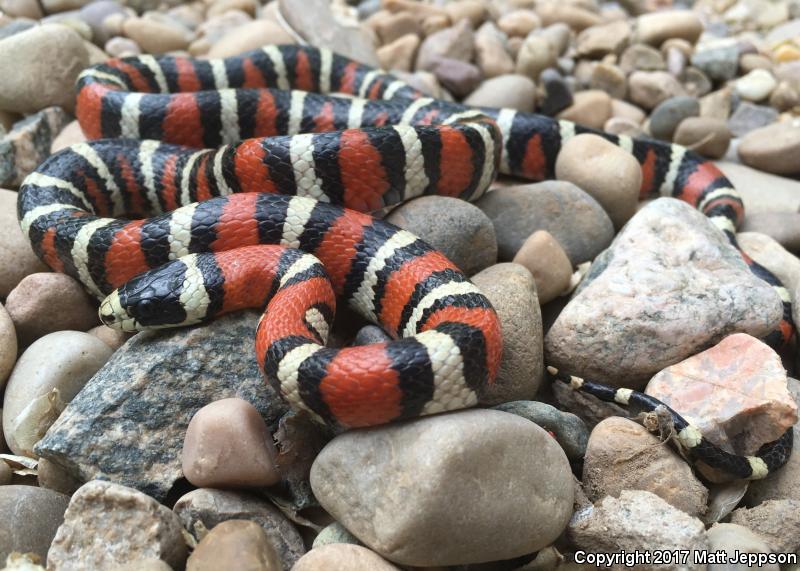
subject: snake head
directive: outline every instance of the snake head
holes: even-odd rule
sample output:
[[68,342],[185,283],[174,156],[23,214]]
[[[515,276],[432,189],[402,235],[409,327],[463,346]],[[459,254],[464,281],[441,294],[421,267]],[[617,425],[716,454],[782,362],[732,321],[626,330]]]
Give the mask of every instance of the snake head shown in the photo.
[[187,315],[186,305],[185,282],[187,266],[182,260],[175,260],[158,268],[139,274],[114,291],[102,301],[99,310],[100,320],[107,326],[129,332],[186,325],[200,321],[191,315]]

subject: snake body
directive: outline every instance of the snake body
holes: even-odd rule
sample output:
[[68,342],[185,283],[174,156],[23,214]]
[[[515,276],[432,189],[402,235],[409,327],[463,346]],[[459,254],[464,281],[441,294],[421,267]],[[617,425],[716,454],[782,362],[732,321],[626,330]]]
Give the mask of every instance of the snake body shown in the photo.
[[[685,200],[707,214],[736,247],[735,228],[743,216],[742,201],[716,167],[682,147],[602,133],[543,116],[506,109],[475,109],[426,97],[395,77],[325,50],[294,46],[270,47],[222,60],[143,56],[114,60],[85,70],[78,81],[77,117],[89,140],[50,156],[21,186],[18,205],[20,223],[38,255],[54,269],[74,276],[103,301],[99,312],[104,322],[129,330],[192,324],[241,307],[268,307],[257,329],[257,357],[267,378],[292,405],[320,421],[345,427],[363,426],[472,406],[496,376],[502,345],[497,317],[488,301],[451,262],[414,235],[364,213],[430,193],[476,200],[487,190],[498,171],[537,180],[551,177],[561,144],[577,133],[596,132],[633,154],[643,166],[642,196],[660,192]],[[741,478],[762,477],[785,462],[791,447],[791,431],[749,459],[724,453],[700,435],[682,441],[696,457]],[[390,342],[342,349],[324,348],[338,297],[398,339]],[[784,322],[767,340],[776,345],[793,336],[788,296],[775,276],[745,257],[752,270],[775,287],[784,299]],[[600,398],[621,401],[617,389],[552,372],[554,376]],[[626,402],[651,410],[660,402],[628,390]],[[675,411],[669,411],[678,432],[689,426]]]

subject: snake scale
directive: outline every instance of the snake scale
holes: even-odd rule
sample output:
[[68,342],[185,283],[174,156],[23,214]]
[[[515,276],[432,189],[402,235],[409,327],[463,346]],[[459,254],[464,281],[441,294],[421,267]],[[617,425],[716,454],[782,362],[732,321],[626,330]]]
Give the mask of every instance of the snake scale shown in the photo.
[[[367,213],[423,195],[436,194],[475,200],[487,191],[498,171],[534,180],[552,177],[561,143],[578,133],[595,132],[633,154],[643,169],[642,197],[659,192],[687,201],[708,216],[736,247],[735,227],[743,218],[742,201],[715,166],[682,147],[593,131],[570,122],[508,109],[476,109],[427,97],[395,77],[325,50],[302,46],[271,46],[222,60],[143,56],[112,60],[85,70],[78,79],[77,118],[89,140],[55,153],[26,178],[19,192],[18,213],[21,226],[37,254],[53,269],[74,276],[99,299],[101,321],[127,331],[194,324],[243,307],[267,307],[256,332],[257,359],[265,375],[295,409],[305,411],[317,421],[341,427],[366,426],[477,405],[483,388],[494,382],[502,352],[500,325],[490,302],[449,260],[413,235]],[[731,455],[706,440],[697,430],[667,406],[679,444],[695,459],[737,478],[760,478],[784,464],[791,450],[791,430],[750,457]],[[325,348],[338,298],[389,332],[395,340],[358,347]],[[584,392],[646,412],[665,405],[645,394],[582,380],[550,368],[551,375]],[[775,346],[793,336],[789,299],[777,278],[745,256],[751,269],[783,294],[784,322],[766,340]]]

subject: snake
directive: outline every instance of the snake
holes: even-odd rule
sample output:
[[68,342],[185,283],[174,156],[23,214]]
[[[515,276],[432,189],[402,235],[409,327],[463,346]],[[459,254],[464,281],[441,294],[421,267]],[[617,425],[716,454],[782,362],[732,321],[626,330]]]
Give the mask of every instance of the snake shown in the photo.
[[[52,269],[73,276],[100,300],[100,321],[127,332],[190,325],[247,307],[266,308],[256,328],[256,358],[267,380],[292,407],[319,422],[346,430],[475,406],[496,378],[503,353],[499,318],[487,297],[444,255],[413,234],[370,214],[426,194],[476,200],[488,191],[498,172],[532,180],[552,178],[560,146],[578,133],[596,133],[635,156],[643,169],[641,196],[661,193],[686,201],[704,213],[738,249],[734,232],[744,215],[741,198],[715,165],[681,146],[596,131],[567,121],[510,109],[476,108],[428,97],[395,76],[319,47],[273,45],[223,59],[144,55],[111,60],[85,69],[78,78],[76,116],[87,139],[51,155],[24,180],[18,195],[19,223],[37,255]],[[580,379],[550,368],[552,377],[598,398],[651,411],[666,406],[681,445],[695,459],[738,479],[761,479],[785,463],[791,451],[792,429],[751,456],[738,456],[718,448],[673,410],[649,395]],[[384,329],[392,340],[355,347],[326,347],[338,299]],[[774,287],[784,302],[784,320],[765,341],[777,346],[793,336],[789,296],[776,277],[742,253],[751,270]]]

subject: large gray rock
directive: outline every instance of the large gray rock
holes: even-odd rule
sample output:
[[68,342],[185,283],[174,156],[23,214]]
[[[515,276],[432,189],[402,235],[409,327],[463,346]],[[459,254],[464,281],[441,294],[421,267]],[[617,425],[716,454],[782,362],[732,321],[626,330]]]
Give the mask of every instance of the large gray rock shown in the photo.
[[564,249],[573,265],[591,260],[610,244],[614,235],[614,228],[610,218],[597,201],[572,183],[564,181],[547,181],[539,183],[493,189],[475,204],[484,211],[494,223],[498,246],[498,256],[501,261],[511,260],[529,236],[538,230],[547,230]]
[[340,435],[324,448],[311,468],[311,486],[321,505],[368,547],[392,561],[406,565],[423,566],[452,565],[514,558],[546,547],[562,533],[572,511],[574,488],[566,455],[548,433],[530,421],[511,414],[490,410],[471,410],[429,417],[394,425]]
[[36,448],[37,453],[66,468],[83,481],[101,477],[138,489],[159,500],[164,498],[176,480],[182,477],[180,453],[188,424],[195,412],[208,403],[224,398],[239,397],[253,404],[273,429],[287,407],[263,379],[256,362],[254,347],[255,326],[261,312],[248,311],[225,316],[203,326],[137,334],[121,348],[72,401]]
[[64,518],[64,513],[69,502],[68,496],[46,489],[23,485],[0,485],[0,561],[5,561],[10,552],[34,553],[44,560],[51,542]]
[[108,569],[118,565],[146,558],[162,559],[174,568],[182,568],[187,556],[187,548],[183,538],[181,522],[173,512],[153,499],[131,488],[103,481],[95,480],[85,484],[72,496],[62,524],[59,528],[47,555],[48,569],[60,571],[79,571],[93,569]]
[[698,519],[692,517],[672,506],[651,492],[643,491],[622,491],[619,498],[609,496],[594,506],[581,509],[575,512],[568,527],[568,537],[575,546],[589,553],[608,553],[663,550],[688,550],[690,556],[685,565],[673,565],[645,567],[651,569],[705,571],[706,564],[695,564],[691,555],[696,550],[706,551],[708,547],[704,524]]
[[650,203],[628,222],[609,249],[596,260],[574,297],[561,313],[545,338],[546,361],[572,374],[588,377],[619,386],[641,387],[656,372],[712,345],[733,332],[743,332],[759,338],[775,330],[782,317],[782,305],[778,293],[750,272],[739,253],[707,218],[687,204],[673,198],[662,198]]
[[230,520],[242,520],[253,521],[262,527],[270,544],[275,550],[285,569],[289,570],[305,552],[303,540],[296,528],[281,511],[268,501],[250,493],[234,491],[201,488],[182,496],[176,503],[173,509],[187,531],[197,540],[202,540],[206,533],[220,523]]

